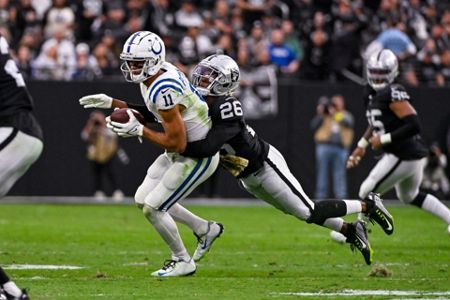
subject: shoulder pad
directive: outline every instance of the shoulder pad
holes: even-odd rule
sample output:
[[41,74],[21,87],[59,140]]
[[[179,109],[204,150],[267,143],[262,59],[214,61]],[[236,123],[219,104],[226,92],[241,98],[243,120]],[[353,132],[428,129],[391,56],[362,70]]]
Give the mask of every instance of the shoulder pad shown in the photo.
[[181,101],[184,93],[184,87],[180,81],[175,78],[166,77],[156,81],[150,86],[148,95],[149,101],[156,104],[157,108],[162,110],[169,109],[173,107]]

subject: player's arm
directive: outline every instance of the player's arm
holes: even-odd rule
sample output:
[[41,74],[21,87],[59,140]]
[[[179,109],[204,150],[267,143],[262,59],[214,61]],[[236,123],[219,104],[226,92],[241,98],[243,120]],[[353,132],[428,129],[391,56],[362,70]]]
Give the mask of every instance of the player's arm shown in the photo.
[[237,134],[241,130],[239,122],[232,122],[225,122],[218,124],[213,123],[213,126],[210,130],[205,138],[201,140],[193,142],[189,142],[185,150],[182,154],[189,157],[198,158],[208,157],[213,155],[218,152],[223,145],[229,140]]
[[181,153],[185,150],[187,142],[187,135],[185,126],[181,115],[182,105],[177,105],[172,108],[167,110],[159,110],[162,120],[163,132],[159,132],[146,127],[143,128],[142,137],[143,137],[151,141],[157,145],[171,152],[176,152]]
[[151,112],[149,110],[146,105],[135,104],[131,103],[127,103],[128,107],[129,108],[133,109],[141,113],[143,116],[146,122],[151,123],[157,123],[158,121],[154,114]]
[[417,134],[421,132],[421,126],[416,111],[409,101],[395,101],[390,103],[389,107],[392,111],[398,118],[402,120],[403,125],[391,132],[387,132],[381,135],[374,135],[370,138],[370,142],[372,146],[372,148],[377,149],[384,145],[389,144],[396,141],[400,141],[412,137]]

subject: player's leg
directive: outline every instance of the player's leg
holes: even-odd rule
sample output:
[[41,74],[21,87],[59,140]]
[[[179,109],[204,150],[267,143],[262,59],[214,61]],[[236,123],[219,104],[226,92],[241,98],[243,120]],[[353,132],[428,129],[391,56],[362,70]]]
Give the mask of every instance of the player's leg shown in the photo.
[[24,133],[16,129],[9,127],[0,127],[0,198],[4,196],[10,189],[13,185],[28,169],[37,159],[41,154],[43,147],[43,143],[39,139]]
[[25,290],[21,290],[15,283],[14,281],[11,281],[9,277],[4,270],[0,266],[0,283],[1,289],[0,293],[6,297],[5,299],[10,299],[27,300],[29,299],[27,294]]
[[199,261],[208,253],[212,246],[215,240],[220,237],[224,230],[224,226],[220,223],[213,221],[209,221],[202,218],[194,214],[176,202],[168,211],[175,221],[184,224],[193,230],[194,235],[197,237],[198,243],[197,247],[193,255],[194,261]]
[[413,161],[408,162],[408,166],[411,170],[411,176],[401,181],[395,186],[397,195],[400,200],[405,203],[414,205],[440,218],[449,225],[450,230],[450,209],[437,198],[434,195],[420,192],[419,188],[422,180],[423,170],[425,163],[425,159],[421,160]]
[[[165,155],[170,162],[170,166],[166,169],[159,182],[145,197],[143,211],[145,215],[171,249],[172,253],[172,260],[161,269],[151,274],[154,276],[177,276],[188,275],[194,273],[196,268],[194,263],[191,259],[181,239],[175,222],[167,211],[177,202],[188,196],[197,186],[208,178],[215,170],[218,164],[219,159],[218,154],[212,157],[197,160],[180,156],[176,154]],[[148,175],[160,172],[160,170],[149,170]]]

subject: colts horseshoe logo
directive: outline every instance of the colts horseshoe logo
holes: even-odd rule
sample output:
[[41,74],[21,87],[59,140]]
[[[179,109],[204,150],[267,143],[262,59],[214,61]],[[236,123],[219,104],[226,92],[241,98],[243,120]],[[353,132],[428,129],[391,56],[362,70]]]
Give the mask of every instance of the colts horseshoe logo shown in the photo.
[[[162,51],[162,46],[160,42],[156,40],[152,43],[152,46],[150,50],[156,54],[157,55],[159,55]],[[159,47],[155,47],[155,44],[159,45]]]

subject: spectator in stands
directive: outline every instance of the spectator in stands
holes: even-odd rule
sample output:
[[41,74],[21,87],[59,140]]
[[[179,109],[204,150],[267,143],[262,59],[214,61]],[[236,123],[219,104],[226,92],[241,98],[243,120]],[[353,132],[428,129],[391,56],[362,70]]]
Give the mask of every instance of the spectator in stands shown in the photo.
[[103,77],[97,61],[95,57],[90,54],[89,46],[85,43],[81,43],[76,46],[76,67],[71,79],[78,80],[87,80],[91,81],[97,78]]
[[284,35],[284,39],[286,46],[293,50],[298,60],[301,61],[303,58],[304,53],[303,52],[303,48],[300,42],[299,35],[299,34],[294,27],[294,25],[292,21],[288,19],[284,20],[283,19],[281,26],[281,31],[282,29]]
[[182,70],[184,73],[188,74],[190,69],[196,64],[203,58],[209,54],[213,52],[213,45],[208,37],[200,33],[199,27],[188,27],[187,31],[185,35],[182,39],[179,46],[179,50],[180,54],[179,58],[179,62],[183,65]]
[[225,0],[220,0],[215,2],[215,8],[213,13],[214,27],[218,30],[220,34],[232,34],[233,32],[233,27],[230,19],[231,15],[230,11],[230,7],[227,1]]
[[[79,42],[89,42],[94,38],[93,33],[91,29],[95,22],[99,23],[100,19],[103,15],[103,10],[106,8],[102,0],[90,0],[88,1],[78,1],[76,8],[76,37]],[[94,25],[97,26],[97,24]]]
[[129,34],[125,26],[126,16],[124,8],[122,4],[116,2],[112,2],[107,4],[107,9],[106,18],[99,28],[96,38],[98,39],[102,38],[106,35],[113,36],[116,41],[121,45],[125,41]]
[[245,23],[245,31],[249,31],[255,21],[261,20],[266,11],[271,9],[273,4],[273,0],[264,1],[260,0],[237,0],[236,5],[242,12]]
[[440,66],[440,58],[436,48],[436,44],[432,38],[428,38],[423,48],[419,51],[417,55],[419,79],[420,82],[430,85],[438,85],[438,77]]
[[353,116],[349,112],[345,110],[344,99],[341,95],[335,95],[330,99],[325,96],[320,97],[317,107],[317,114],[311,122],[311,127],[314,132],[314,138],[316,145],[316,168],[317,172],[316,189],[315,195],[316,199],[324,199],[329,197],[329,184],[328,180],[330,167],[332,170],[334,198],[344,199],[347,197],[346,163],[348,156],[349,148],[352,144],[354,132],[353,131],[354,121]]
[[440,70],[437,75],[437,82],[439,86],[450,86],[450,49],[446,49],[448,50],[444,50],[440,56],[441,66]]
[[32,68],[31,63],[33,58],[32,53],[29,47],[25,45],[20,45],[22,46],[19,46],[15,60],[20,72],[25,79],[31,78],[32,74]]
[[50,47],[56,47],[57,51],[57,63],[61,69],[62,78],[67,80],[71,78],[73,72],[76,64],[75,50],[75,46],[71,40],[67,37],[67,33],[62,29],[58,29],[60,30],[55,30],[52,37],[48,39],[43,43],[42,48],[44,51]]
[[83,129],[80,137],[87,143],[87,158],[91,163],[92,168],[94,175],[94,195],[98,201],[104,200],[106,195],[103,182],[104,178],[108,180],[114,190],[113,195],[113,199],[117,201],[122,201],[124,196],[122,191],[120,190],[114,170],[114,159],[118,150],[118,138],[116,134],[106,127],[105,114],[100,111],[93,111],[90,116]]
[[302,61],[302,65],[300,69],[300,78],[307,80],[325,80],[329,78],[329,69],[330,43],[328,34],[321,28],[318,28],[312,32],[306,46],[304,59]]
[[53,37],[56,32],[60,31],[64,32],[68,39],[72,39],[74,36],[75,14],[73,10],[67,5],[65,0],[53,0],[53,4],[50,8],[46,13],[45,18],[44,36],[48,39]]
[[256,65],[257,63],[257,58],[261,52],[266,51],[267,51],[270,42],[269,41],[263,29],[262,24],[260,21],[255,21],[251,29],[250,35],[247,39],[248,49],[250,53],[251,61],[252,65]]
[[234,58],[236,55],[233,39],[231,35],[221,35],[218,40],[215,46],[215,48],[219,50],[222,53]]
[[180,27],[181,29],[185,30],[189,27],[202,27],[203,23],[202,17],[199,11],[192,0],[183,0],[181,7],[175,14],[175,21],[176,25]]
[[297,72],[299,68],[300,63],[298,58],[293,50],[287,46],[284,40],[284,32],[280,29],[276,29],[272,31],[271,38],[271,42],[268,49],[270,54],[271,62],[277,66],[279,71],[283,74],[293,74]]
[[146,28],[152,29],[151,31],[156,33],[161,36],[169,36],[174,27],[175,19],[174,13],[170,9],[169,0],[156,0],[152,1],[153,9],[152,17],[147,19]]

